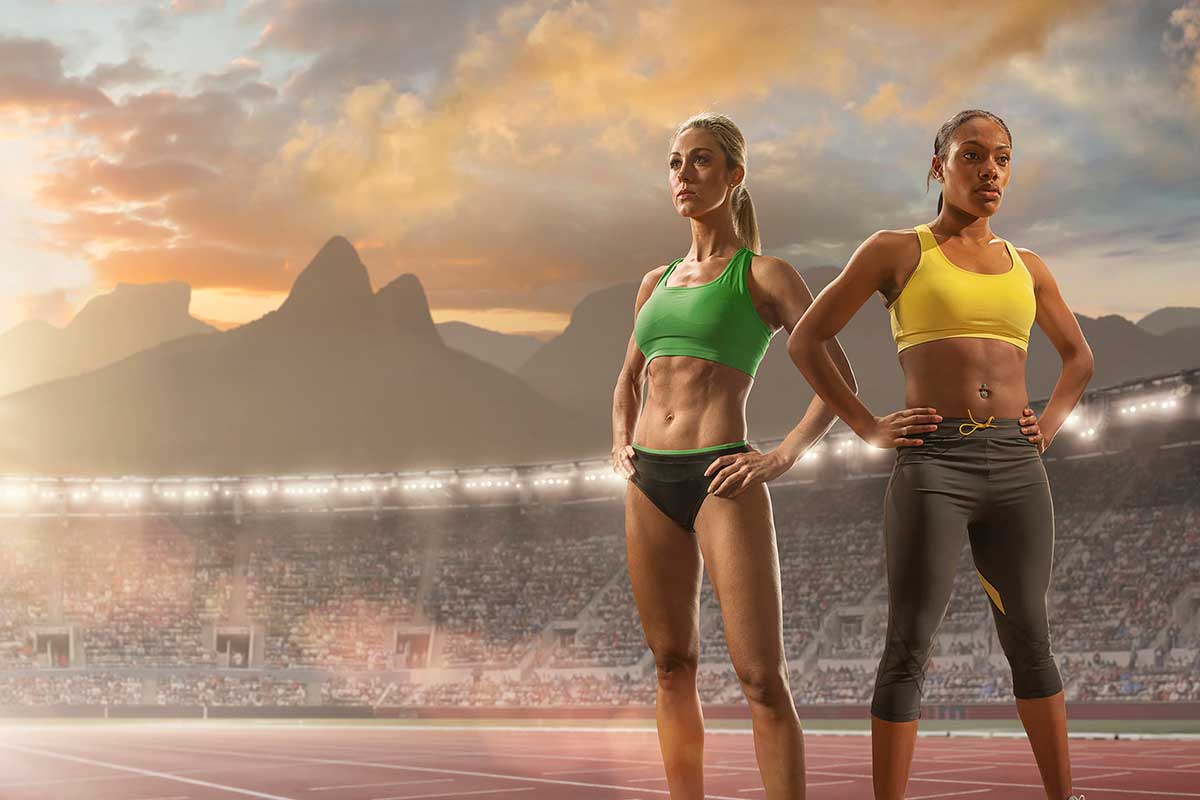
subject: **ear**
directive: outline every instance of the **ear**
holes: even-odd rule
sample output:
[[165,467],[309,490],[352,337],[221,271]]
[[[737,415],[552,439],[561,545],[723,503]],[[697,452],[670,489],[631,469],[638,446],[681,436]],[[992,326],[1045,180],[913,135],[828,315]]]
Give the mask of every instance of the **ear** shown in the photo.
[[731,170],[730,176],[733,188],[735,188],[739,185],[741,185],[745,178],[746,171],[743,165],[738,165]]
[[935,154],[931,160],[931,171],[936,181],[940,183],[944,183],[943,166],[940,158]]

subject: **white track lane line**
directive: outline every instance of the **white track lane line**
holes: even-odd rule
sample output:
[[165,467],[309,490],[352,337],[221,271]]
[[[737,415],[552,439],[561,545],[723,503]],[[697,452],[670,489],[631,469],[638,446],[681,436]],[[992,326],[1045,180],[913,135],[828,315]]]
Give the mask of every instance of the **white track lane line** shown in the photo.
[[504,792],[512,793],[517,792],[533,791],[536,787],[520,787],[516,788],[493,789],[470,791],[463,792],[459,791],[446,793],[398,796],[379,798],[374,798],[374,800],[424,800],[428,798],[455,797],[459,797],[471,795],[494,794]]
[[[806,788],[810,788],[822,786],[826,786],[839,785],[852,783],[855,781],[847,780],[840,780],[840,781],[806,782]],[[766,791],[765,789],[760,787],[755,788],[741,789],[737,790],[741,793],[756,792]]]
[[[1135,772],[1196,774],[1196,771],[1184,770],[1174,767],[1141,767],[1121,765],[1118,768]],[[1072,763],[1072,770],[1089,769],[1111,769],[1119,765],[1099,764],[1088,764]],[[987,760],[987,764],[993,766],[1008,766],[1025,767],[1032,766],[1027,762],[1012,762]],[[940,756],[938,757],[929,757],[930,760],[942,763],[958,763],[965,760],[958,757]],[[1126,757],[1136,757],[1135,753]],[[1082,777],[1085,781],[1087,776]]]
[[[196,754],[225,755],[234,757],[281,760],[293,762],[421,772],[497,779],[509,781],[625,791],[631,790],[630,786],[574,781],[567,781],[519,775],[426,767],[380,762],[368,762],[344,759],[325,759],[219,750],[171,747],[160,745],[149,745],[126,743],[127,747],[164,750]],[[704,800],[743,800],[737,797],[706,794]],[[664,795],[670,795],[667,790],[639,788],[635,791]],[[295,800],[290,797],[282,800]]]
[[[540,774],[547,776],[587,773],[602,772],[614,769],[614,767],[597,766],[586,768],[576,768],[564,770],[558,770],[544,771]],[[635,767],[626,767],[626,769],[645,768],[661,768],[661,765],[647,765]]]
[[975,790],[968,790],[953,792],[928,795],[909,796],[907,800],[930,800],[933,798],[939,798],[948,797],[969,795],[973,794],[990,793],[991,789],[979,789]]
[[74,756],[66,755],[50,751],[5,743],[0,743],[0,747],[25,753],[96,766],[208,788],[216,789],[266,800],[294,800],[296,799],[194,779],[179,777],[174,775]]
[[[142,775],[96,775],[88,777],[27,780],[20,781],[0,782],[0,789],[42,786],[52,786],[76,783],[129,781],[142,779]],[[282,769],[288,766],[284,764],[274,765],[250,765],[242,767],[219,767],[213,766],[176,770],[169,774],[180,776],[216,771],[227,772],[256,772],[274,769]]]
[[310,792],[317,792],[344,789],[371,788],[407,785],[452,782],[453,779],[445,778],[441,779],[422,779],[407,781],[396,781],[342,785],[311,787],[306,790]]
[[[666,781],[668,777],[662,776],[654,776],[656,777],[635,778],[626,780],[627,783],[632,783],[658,781]],[[704,774],[705,779],[712,777],[719,777],[740,776],[745,774],[742,772],[737,772],[715,773],[706,771]]]
[[955,768],[932,770],[926,770],[919,772],[915,772],[911,773],[912,777],[924,775],[941,774],[966,771],[996,769],[996,766],[987,765],[983,766],[979,765],[973,765]]

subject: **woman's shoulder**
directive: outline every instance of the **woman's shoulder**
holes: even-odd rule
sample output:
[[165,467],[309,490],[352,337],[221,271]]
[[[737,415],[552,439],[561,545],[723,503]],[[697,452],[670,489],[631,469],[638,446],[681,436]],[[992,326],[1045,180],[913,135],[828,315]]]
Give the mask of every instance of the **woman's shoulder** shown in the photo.
[[907,252],[920,252],[920,241],[916,226],[908,228],[891,230],[879,230],[866,239],[860,249],[868,249],[875,251],[897,254]]
[[866,239],[851,257],[849,266],[853,265],[855,271],[867,270],[874,273],[892,275],[897,269],[914,268],[921,259],[922,246],[915,228],[893,230],[879,230]]
[[647,300],[663,276],[670,266],[668,263],[654,268],[644,274],[639,287],[635,304],[636,308],[640,309],[641,305]]

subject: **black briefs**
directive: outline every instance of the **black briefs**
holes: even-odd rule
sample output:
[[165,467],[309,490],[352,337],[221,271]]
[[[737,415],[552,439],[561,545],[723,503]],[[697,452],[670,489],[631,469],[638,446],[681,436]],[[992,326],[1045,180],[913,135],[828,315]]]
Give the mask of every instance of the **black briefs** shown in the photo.
[[689,533],[695,533],[694,522],[707,495],[707,490],[716,475],[704,475],[709,465],[720,456],[749,451],[750,447],[744,441],[714,448],[704,448],[699,451],[650,451],[635,445],[633,464],[635,471],[630,481],[639,488],[655,506]]

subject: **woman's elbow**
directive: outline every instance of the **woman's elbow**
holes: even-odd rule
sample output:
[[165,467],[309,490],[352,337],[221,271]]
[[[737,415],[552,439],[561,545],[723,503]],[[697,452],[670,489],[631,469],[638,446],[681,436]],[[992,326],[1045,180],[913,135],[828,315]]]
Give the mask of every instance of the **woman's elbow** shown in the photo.
[[859,387],[850,364],[845,358],[843,353],[842,363],[838,366],[847,385],[853,394],[857,396],[859,392]]
[[1074,355],[1073,359],[1086,380],[1089,380],[1093,377],[1095,369],[1095,360],[1093,352],[1088,344],[1084,342]]
[[787,343],[787,351],[794,364],[804,372],[813,361],[814,352],[818,344],[807,331],[803,330],[798,323],[789,336]]

